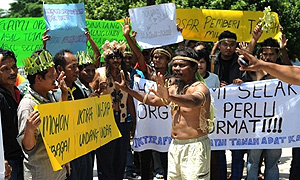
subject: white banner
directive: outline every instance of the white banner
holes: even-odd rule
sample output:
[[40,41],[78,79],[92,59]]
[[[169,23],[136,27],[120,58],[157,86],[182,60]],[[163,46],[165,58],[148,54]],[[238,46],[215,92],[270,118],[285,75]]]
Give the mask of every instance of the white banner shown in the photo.
[[1,114],[1,110],[0,113],[0,180],[5,179],[5,172],[4,155],[3,140],[2,131]]
[[[231,85],[215,89],[211,89],[211,94],[213,98],[214,111],[216,116],[214,132],[210,135],[212,150],[237,149],[269,149],[293,147],[300,147],[300,126],[298,113],[300,105],[300,86],[291,85],[278,80],[267,80],[265,81],[260,81],[245,83],[239,86],[235,85]],[[171,129],[171,116],[169,106],[156,107],[145,105],[134,99],[137,113],[137,123],[135,135],[132,148],[137,151],[141,151],[147,149],[153,149],[164,152],[167,151],[171,139],[170,135]],[[135,78],[134,89],[146,93],[151,86],[156,88],[156,83],[152,81]]]
[[211,90],[211,93],[214,99],[214,103],[216,119],[214,132],[210,135],[212,150],[236,149],[270,149],[292,147],[300,147],[300,125],[299,121],[300,93],[300,86],[291,85],[278,80],[266,80],[247,83],[243,83],[241,86],[231,85],[216,89]]
[[[152,106],[146,105],[141,102],[134,99],[135,106],[136,110],[136,118],[137,122],[136,127],[135,134],[132,147],[134,151],[138,151],[139,152],[144,150],[151,149],[156,150],[162,152],[167,152],[172,139],[171,136],[171,132],[172,120],[169,106]],[[138,78],[134,78],[134,85],[133,89],[142,92],[149,93],[149,87],[156,88],[156,83],[152,81],[147,80]]]
[[162,46],[163,45],[167,45],[183,41],[183,37],[177,29],[176,22],[176,7],[174,3],[168,3],[164,4],[142,7],[133,9],[129,9],[129,13],[132,24],[132,29],[137,32],[136,40],[140,46],[144,49]]

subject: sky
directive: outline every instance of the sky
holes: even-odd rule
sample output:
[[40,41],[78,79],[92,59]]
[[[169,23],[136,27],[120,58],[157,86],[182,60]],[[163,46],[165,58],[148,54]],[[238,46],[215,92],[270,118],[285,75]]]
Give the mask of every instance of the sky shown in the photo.
[[10,7],[9,3],[11,3],[15,1],[16,0],[0,0],[0,8],[2,9],[6,9],[7,11]]

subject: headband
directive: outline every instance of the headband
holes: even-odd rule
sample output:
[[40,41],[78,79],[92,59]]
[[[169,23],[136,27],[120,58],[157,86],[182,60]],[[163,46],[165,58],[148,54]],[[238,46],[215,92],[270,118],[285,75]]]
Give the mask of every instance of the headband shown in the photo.
[[125,51],[124,54],[134,54],[130,51]]
[[228,41],[232,41],[236,42],[236,39],[230,38],[224,38],[220,40],[219,41],[219,42]]
[[167,50],[160,48],[159,49],[155,49],[153,53],[153,54],[158,53],[164,54],[165,55],[169,57],[170,59],[171,57],[171,55]]
[[265,46],[261,48],[264,49],[274,49],[279,50],[281,48],[277,47]]
[[185,60],[197,63],[198,65],[199,61],[195,60],[197,59],[182,56],[177,56],[173,58],[172,61],[177,60]]

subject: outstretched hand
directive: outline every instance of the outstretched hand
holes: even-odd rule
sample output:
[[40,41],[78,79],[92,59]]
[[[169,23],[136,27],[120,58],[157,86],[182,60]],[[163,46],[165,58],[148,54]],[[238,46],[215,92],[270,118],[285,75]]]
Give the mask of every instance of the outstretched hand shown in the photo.
[[119,88],[124,91],[126,90],[124,89],[128,89],[128,87],[126,83],[124,72],[122,69],[120,72],[121,78],[121,82],[116,81],[114,82],[115,86]]
[[245,42],[240,42],[239,45],[241,49],[247,50],[248,46],[249,43]]
[[153,89],[154,88],[149,88],[149,91],[153,92],[155,95],[161,98],[163,98],[167,100],[169,99],[169,93],[167,85],[167,79],[165,80],[163,75],[162,75],[159,71],[157,75],[154,75],[154,79],[157,84],[157,90]]
[[130,18],[128,17],[126,18],[124,18],[124,25],[120,23],[121,27],[122,27],[123,33],[124,36],[128,35],[128,37],[131,30],[130,22]]
[[244,58],[248,60],[249,62],[249,66],[247,66],[247,67],[240,63],[240,62],[238,59],[237,61],[241,67],[240,68],[241,71],[255,71],[260,69],[261,62],[262,63],[264,62],[259,60],[258,59],[248,52],[244,50],[237,48],[236,51],[240,54],[244,56]]
[[287,40],[286,36],[284,32],[284,28],[281,26],[280,25],[280,30],[282,34],[280,38],[279,37],[280,41],[280,48],[281,50],[286,49],[288,41],[288,38]]
[[68,92],[68,88],[65,81],[66,78],[64,70],[63,72],[62,70],[57,79],[58,83],[58,88],[60,88],[62,92],[66,92],[67,93]]

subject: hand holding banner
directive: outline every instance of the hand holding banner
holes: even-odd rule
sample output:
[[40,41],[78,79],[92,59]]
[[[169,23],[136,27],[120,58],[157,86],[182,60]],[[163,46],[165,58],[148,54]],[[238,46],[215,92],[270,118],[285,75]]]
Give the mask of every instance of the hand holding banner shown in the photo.
[[71,50],[75,55],[77,51],[86,51],[86,37],[84,33],[85,32],[84,28],[86,27],[85,16],[84,3],[80,3],[78,4],[44,4],[43,8],[44,10],[44,16],[46,24],[46,29],[50,28],[49,34],[52,38],[47,43],[47,50],[49,50],[53,56],[59,51],[63,49],[67,49]]
[[103,95],[101,98],[97,97],[73,101],[68,101],[64,102],[43,104],[36,107],[40,113],[41,123],[39,127],[49,157],[54,171],[61,169],[62,165],[99,147],[121,136],[121,135],[115,122],[112,107],[111,99],[110,95]]

